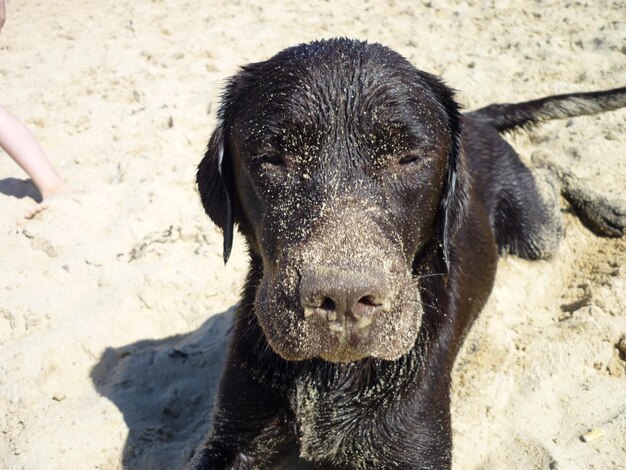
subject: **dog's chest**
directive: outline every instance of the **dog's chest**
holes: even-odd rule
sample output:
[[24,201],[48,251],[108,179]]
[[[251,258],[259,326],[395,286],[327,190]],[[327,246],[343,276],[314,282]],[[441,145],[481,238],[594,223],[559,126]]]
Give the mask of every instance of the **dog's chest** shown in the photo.
[[360,468],[359,462],[374,461],[378,453],[374,447],[382,444],[373,438],[377,426],[378,410],[371,409],[367,395],[362,393],[352,393],[335,389],[322,389],[308,380],[297,381],[291,400],[296,419],[297,430],[300,446],[300,455],[307,460],[321,462],[332,462],[335,466],[344,465],[354,468]]

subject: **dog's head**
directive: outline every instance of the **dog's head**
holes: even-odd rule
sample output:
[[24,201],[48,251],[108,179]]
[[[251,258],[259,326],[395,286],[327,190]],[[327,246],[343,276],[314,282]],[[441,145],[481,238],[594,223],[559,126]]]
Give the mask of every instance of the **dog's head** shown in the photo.
[[262,277],[257,287],[254,311],[270,345],[281,356],[292,361],[318,357],[335,362],[348,362],[367,357],[395,360],[412,348],[419,332],[423,311],[418,275],[421,264],[437,258],[438,271],[445,271],[451,256],[449,242],[464,213],[465,172],[460,150],[460,117],[451,91],[433,76],[417,70],[398,54],[380,45],[341,39],[317,42],[286,49],[267,61],[246,66],[230,80],[223,95],[218,124],[198,171],[198,186],[206,212],[225,233],[224,257],[229,255],[234,224],[238,224],[249,245],[253,261],[262,265]]

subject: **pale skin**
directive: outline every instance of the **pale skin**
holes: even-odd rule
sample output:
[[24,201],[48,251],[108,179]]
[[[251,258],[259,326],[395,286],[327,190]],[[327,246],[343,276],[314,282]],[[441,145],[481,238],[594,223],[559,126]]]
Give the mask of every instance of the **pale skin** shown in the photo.
[[17,162],[20,166],[30,177],[42,196],[42,201],[29,209],[25,215],[26,218],[32,218],[43,210],[48,208],[54,198],[64,192],[65,186],[64,182],[54,168],[30,130],[14,116],[0,106],[0,147]]
[[[25,215],[26,218],[31,218],[50,206],[51,202],[66,189],[64,182],[52,165],[34,136],[26,126],[0,105],[0,146],[8,155],[14,159],[29,176],[41,194],[43,201],[29,209]],[[0,30],[6,19],[5,1],[0,0]]]

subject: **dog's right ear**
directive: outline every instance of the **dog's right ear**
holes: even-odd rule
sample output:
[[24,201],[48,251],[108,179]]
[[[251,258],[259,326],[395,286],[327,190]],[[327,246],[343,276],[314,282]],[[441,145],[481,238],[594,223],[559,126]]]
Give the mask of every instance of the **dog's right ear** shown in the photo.
[[226,264],[230,255],[232,247],[235,217],[234,208],[234,184],[232,172],[232,161],[225,142],[224,129],[221,123],[214,131],[210,139],[205,155],[198,168],[196,179],[202,203],[206,212],[214,223],[223,230],[224,239],[223,250],[223,259]]

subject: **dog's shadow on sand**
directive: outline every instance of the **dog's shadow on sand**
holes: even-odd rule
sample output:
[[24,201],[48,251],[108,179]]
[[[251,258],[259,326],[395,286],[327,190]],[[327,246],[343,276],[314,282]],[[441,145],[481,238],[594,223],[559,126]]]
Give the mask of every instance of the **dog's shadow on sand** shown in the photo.
[[30,179],[21,179],[10,177],[6,178],[0,179],[0,194],[2,194],[15,197],[19,199],[30,198],[39,204],[42,200],[42,197],[38,189]]
[[123,468],[127,470],[178,469],[188,460],[196,446],[205,438],[211,424],[210,414],[216,393],[217,385],[224,362],[234,313],[234,306],[226,311],[212,316],[198,329],[190,333],[157,340],[144,340],[117,348],[107,348],[98,363],[91,371],[91,378],[98,392],[113,402],[123,414],[128,430],[128,434],[123,453]]

